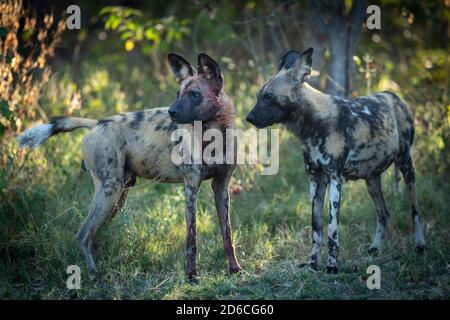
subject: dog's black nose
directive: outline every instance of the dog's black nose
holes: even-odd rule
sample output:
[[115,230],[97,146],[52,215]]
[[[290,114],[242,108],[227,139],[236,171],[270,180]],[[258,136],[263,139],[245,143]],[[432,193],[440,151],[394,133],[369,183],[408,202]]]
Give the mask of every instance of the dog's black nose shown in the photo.
[[176,115],[176,111],[168,109],[170,110],[168,112],[171,117],[175,116]]
[[247,115],[246,120],[247,122],[252,123],[253,123],[254,119],[254,117],[251,113]]

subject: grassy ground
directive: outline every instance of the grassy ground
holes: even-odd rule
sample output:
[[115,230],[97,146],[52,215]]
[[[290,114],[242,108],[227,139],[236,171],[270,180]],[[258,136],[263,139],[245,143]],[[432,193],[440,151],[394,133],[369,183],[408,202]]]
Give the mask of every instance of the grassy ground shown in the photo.
[[[323,252],[320,272],[303,271],[298,266],[309,257],[311,232],[310,221],[309,184],[305,174],[298,141],[284,131],[282,135],[280,173],[274,176],[260,176],[256,169],[246,166],[239,168],[235,176],[246,189],[243,195],[233,198],[231,215],[238,259],[248,274],[229,276],[224,273],[227,267],[217,220],[213,205],[209,182],[203,183],[198,204],[198,259],[199,285],[185,284],[183,273],[184,259],[183,251],[185,235],[182,186],[155,184],[140,179],[137,187],[132,191],[124,208],[98,235],[95,251],[100,275],[94,282],[83,276],[81,290],[66,290],[67,265],[79,264],[85,276],[84,260],[75,243],[74,236],[87,213],[92,191],[91,179],[79,169],[80,156],[78,147],[83,132],[70,137],[57,136],[37,152],[43,152],[50,160],[43,164],[37,163],[35,167],[46,166],[48,174],[15,190],[16,197],[7,210],[3,207],[0,216],[0,298],[61,299],[275,299],[429,299],[450,298],[450,206],[448,199],[450,188],[435,177],[422,174],[418,176],[418,192],[422,207],[429,250],[422,256],[414,254],[411,217],[407,194],[403,191],[397,194],[393,190],[392,169],[383,178],[386,200],[391,213],[390,238],[384,242],[381,253],[375,258],[366,253],[375,231],[375,209],[367,193],[363,182],[349,182],[344,185],[341,219],[341,272],[337,275],[329,275],[325,273],[326,248]],[[373,264],[380,266],[382,274],[381,289],[371,291],[366,288],[366,268]],[[68,148],[75,150],[71,155],[64,155]]]

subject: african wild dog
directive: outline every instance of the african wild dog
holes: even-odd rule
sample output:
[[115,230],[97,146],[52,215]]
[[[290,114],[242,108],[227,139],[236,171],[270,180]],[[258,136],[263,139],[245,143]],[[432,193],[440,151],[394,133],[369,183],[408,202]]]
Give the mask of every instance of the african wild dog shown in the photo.
[[247,117],[247,121],[259,128],[266,127],[276,123],[282,123],[301,140],[306,171],[311,176],[310,191],[312,206],[312,249],[308,265],[317,271],[321,248],[323,244],[322,219],[326,190],[329,185],[329,200],[330,206],[328,230],[328,251],[327,272],[336,273],[338,269],[339,234],[338,227],[341,197],[341,178],[353,180],[365,178],[368,191],[377,208],[377,225],[375,237],[368,251],[372,254],[378,251],[387,224],[388,212],[381,190],[381,174],[394,162],[403,175],[412,204],[412,217],[415,228],[415,247],[418,252],[424,251],[425,243],[415,186],[415,174],[411,155],[414,133],[412,113],[406,103],[392,92],[380,92],[350,100],[325,94],[311,87],[306,81],[311,70],[313,48],[304,52],[290,51],[285,54],[276,73],[264,85],[258,94],[256,105]]
[[[50,123],[36,126],[25,131],[19,138],[21,146],[34,147],[40,145],[53,135],[82,127],[92,129],[84,138],[82,145],[85,166],[93,179],[95,190],[93,199],[87,219],[77,234],[77,240],[86,258],[89,274],[93,276],[96,269],[91,250],[98,228],[123,205],[129,188],[133,186],[137,176],[168,183],[184,183],[186,207],[186,276],[192,280],[196,275],[196,197],[202,180],[212,179],[212,186],[225,249],[229,264],[229,272],[234,273],[242,270],[235,256],[229,219],[229,200],[228,185],[236,164],[185,164],[175,165],[171,160],[172,149],[177,142],[170,141],[172,132],[178,128],[183,128],[192,133],[194,121],[202,121],[203,129],[212,128],[220,130],[224,135],[227,128],[234,128],[235,109],[232,103],[223,90],[223,78],[218,64],[206,54],[199,54],[197,70],[192,67],[183,57],[169,53],[168,61],[180,87],[176,100],[170,108],[158,108],[116,115],[99,121],[90,119],[67,117],[54,118]],[[224,146],[224,155],[228,152]]]

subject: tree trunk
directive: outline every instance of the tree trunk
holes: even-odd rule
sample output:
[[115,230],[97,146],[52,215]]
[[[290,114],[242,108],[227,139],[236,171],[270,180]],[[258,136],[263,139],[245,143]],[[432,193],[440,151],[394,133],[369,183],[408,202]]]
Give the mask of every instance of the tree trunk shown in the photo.
[[[325,88],[321,86],[321,81],[324,74],[322,71],[324,70],[325,58],[325,53],[327,46],[327,35],[326,30],[317,28],[317,24],[316,19],[314,14],[308,14],[306,20],[306,33],[304,34],[303,41],[304,50],[310,47],[314,48],[314,57],[312,63],[312,68],[313,72],[309,78],[308,83],[317,89],[323,90]],[[308,12],[313,12],[311,11],[317,10],[317,3],[309,0],[308,7]]]
[[[346,13],[345,2],[342,0],[334,0],[327,2],[325,7],[323,2],[309,1],[308,6],[311,23],[311,28],[321,32],[309,32],[310,38],[305,38],[305,41],[312,43],[321,41],[317,38],[321,33],[326,35],[330,51],[330,58],[328,62],[328,70],[320,70],[327,73],[327,82],[325,90],[328,94],[348,97],[352,93],[355,70],[353,58],[359,38],[362,22],[365,16],[365,12],[367,4],[367,0],[354,0],[350,11],[348,15]],[[331,12],[331,18],[327,22],[324,13],[324,7]],[[319,59],[323,67],[323,53],[316,52],[315,59]],[[315,41],[311,40],[311,37],[316,37]],[[324,52],[323,47],[320,51]],[[318,58],[319,53],[322,56]]]
[[328,73],[326,91],[328,94],[340,96],[347,96],[349,89],[349,64],[348,57],[349,55],[347,42],[348,42],[348,33],[337,30],[336,34],[330,37],[330,55],[331,53],[328,69]]

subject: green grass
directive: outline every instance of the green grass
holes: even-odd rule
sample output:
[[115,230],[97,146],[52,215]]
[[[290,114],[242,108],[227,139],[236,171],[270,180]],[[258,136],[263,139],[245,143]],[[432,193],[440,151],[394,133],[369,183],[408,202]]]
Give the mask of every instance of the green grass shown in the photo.
[[[344,183],[340,228],[341,235],[340,274],[330,275],[325,273],[326,246],[323,251],[320,272],[303,271],[298,265],[307,261],[311,241],[309,183],[304,171],[299,142],[284,131],[281,137],[280,173],[273,176],[260,176],[255,168],[244,166],[237,170],[235,177],[246,189],[242,196],[233,197],[231,214],[237,257],[248,274],[228,276],[225,271],[227,266],[210,188],[209,181],[203,183],[198,202],[198,259],[199,285],[186,284],[184,277],[184,241],[185,235],[182,186],[157,184],[143,180],[132,190],[122,211],[99,232],[94,251],[100,275],[94,282],[87,279],[83,256],[76,246],[74,235],[87,214],[93,187],[88,176],[79,170],[80,153],[78,147],[82,133],[57,137],[34,153],[45,153],[48,163],[34,165],[36,169],[44,167],[46,174],[37,179],[25,177],[23,186],[10,186],[15,195],[0,211],[0,298],[12,299],[283,299],[450,299],[450,205],[448,198],[450,187],[439,178],[419,172],[417,185],[425,223],[428,249],[424,255],[415,255],[413,248],[413,236],[408,197],[405,191],[396,194],[393,190],[392,169],[383,176],[383,186],[390,213],[390,238],[384,241],[382,250],[376,258],[366,253],[375,231],[375,210],[362,181]],[[82,276],[82,290],[66,290],[66,267],[73,264],[81,265]],[[373,264],[380,266],[382,274],[381,290],[370,290],[366,288],[367,267]],[[69,149],[74,152],[64,156]]]

